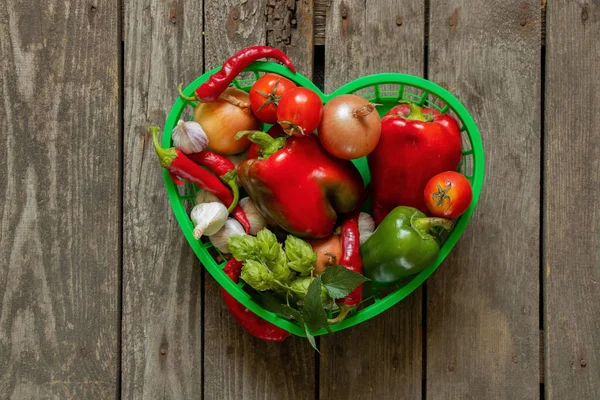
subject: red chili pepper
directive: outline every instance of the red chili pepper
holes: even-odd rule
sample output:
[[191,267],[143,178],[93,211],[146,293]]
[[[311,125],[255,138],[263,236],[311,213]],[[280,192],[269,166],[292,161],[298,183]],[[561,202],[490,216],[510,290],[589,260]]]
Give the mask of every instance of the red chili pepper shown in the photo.
[[230,160],[225,157],[208,150],[204,150],[200,152],[192,153],[187,155],[191,160],[202,166],[206,167],[213,172],[222,177],[231,171],[235,170],[235,166]]
[[[158,139],[158,127],[150,127],[154,147],[162,167],[168,170],[176,183],[180,182],[177,178],[178,176],[195,184],[199,187],[213,194],[224,204],[229,206],[228,210],[240,223],[249,234],[250,224],[243,210],[237,203],[239,195],[235,196],[217,177],[207,170],[201,167],[193,161],[181,151],[173,147],[165,149],[160,146]],[[226,182],[232,187],[237,185],[235,174]]]
[[[360,238],[358,225],[360,210],[358,209],[347,216],[344,220],[341,226],[341,232],[340,236],[341,240],[342,254],[339,264],[354,272],[362,274],[363,270],[362,258],[360,252]],[[338,323],[344,320],[350,311],[357,307],[360,303],[362,299],[363,286],[362,284],[357,287],[348,295],[337,302],[340,308],[340,312],[335,319],[328,321],[331,323]]]
[[267,46],[253,46],[241,50],[226,61],[220,70],[211,76],[207,81],[197,88],[195,92],[199,99],[203,101],[208,102],[216,100],[230,84],[236,76],[253,62],[262,58],[272,58],[282,63],[295,73],[296,71],[290,59],[281,51],[275,48]]
[[[221,293],[226,305],[236,320],[252,335],[260,339],[268,341],[282,341],[290,335],[290,333],[261,318],[249,310],[240,303],[223,288],[221,288]],[[235,283],[238,283],[243,263],[235,259],[230,259],[227,263],[223,270]]]
[[391,210],[398,206],[408,206],[416,208],[423,212],[428,213],[423,194],[427,182],[434,176],[442,172],[457,169],[461,158],[461,136],[459,124],[453,117],[409,102],[392,108],[381,120],[381,134],[380,139],[374,151],[367,156],[371,177],[374,219],[378,225]]

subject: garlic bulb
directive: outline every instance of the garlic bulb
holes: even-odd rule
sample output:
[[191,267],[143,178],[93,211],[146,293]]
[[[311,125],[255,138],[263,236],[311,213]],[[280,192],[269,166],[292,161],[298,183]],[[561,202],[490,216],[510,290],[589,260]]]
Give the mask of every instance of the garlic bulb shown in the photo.
[[208,145],[208,138],[200,124],[194,121],[186,121],[180,120],[172,132],[172,139],[175,147],[186,154],[196,153],[205,149]]
[[193,232],[195,238],[198,239],[203,235],[209,236],[219,231],[225,223],[229,214],[226,207],[222,203],[216,202],[209,202],[195,205],[191,212],[190,218],[195,225]]
[[254,203],[249,197],[241,198],[238,203],[243,210],[250,224],[250,234],[255,235],[262,229],[266,226],[266,222],[264,218],[260,213],[256,207]]
[[194,200],[194,204],[196,205],[204,203],[215,202],[220,202],[220,201],[217,197],[217,196],[212,193],[205,190],[200,189],[195,195]]
[[360,242],[362,244],[372,235],[375,229],[375,223],[373,218],[367,213],[361,212],[359,216],[358,226],[359,230]]
[[232,218],[228,218],[225,223],[223,227],[216,233],[208,237],[210,241],[221,253],[226,254],[230,253],[228,242],[228,238],[235,236],[240,236],[245,234],[245,231],[243,227],[237,220]]

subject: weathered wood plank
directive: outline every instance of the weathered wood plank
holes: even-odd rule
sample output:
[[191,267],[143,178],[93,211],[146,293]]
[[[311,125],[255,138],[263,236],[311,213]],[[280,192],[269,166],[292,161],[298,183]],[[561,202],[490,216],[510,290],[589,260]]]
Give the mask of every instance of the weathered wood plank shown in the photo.
[[[306,399],[313,398],[315,389],[314,352],[305,340],[295,337],[288,338],[281,344],[263,342],[249,335],[230,315],[222,300],[218,284],[206,273],[205,288],[205,335],[204,364],[205,374],[204,393],[206,399]],[[288,34],[277,31],[282,26],[265,23],[265,13],[273,6],[273,2],[265,0],[240,3],[236,1],[205,0],[206,69],[210,69],[218,66],[231,55],[245,46],[264,44],[267,36],[267,28],[274,30],[269,34],[273,37],[281,37]],[[313,68],[304,60],[298,59],[299,55],[311,53],[312,40],[305,38],[301,40],[293,28],[290,34],[295,48],[285,47],[300,72],[310,77]],[[298,14],[301,7],[297,4],[296,19],[303,20]],[[280,10],[285,1],[277,5],[275,9]]]
[[544,322],[546,347],[545,386],[547,399],[599,399],[600,393],[600,283],[600,147],[598,143],[600,118],[600,2],[551,2],[548,6],[546,69],[545,135],[544,218]]
[[314,25],[314,45],[325,45],[326,22],[327,10],[331,0],[314,0]]
[[313,70],[313,0],[267,0],[267,5],[266,9],[267,19],[266,25],[267,33],[267,44],[280,49],[286,53],[290,58],[299,72],[304,75],[310,77]]
[[41,8],[39,2],[6,0],[0,8],[0,141],[0,334],[0,399],[115,398],[118,394],[120,231],[121,225],[120,198],[119,62],[118,5],[117,0],[100,0],[90,4],[71,1],[47,1]]
[[188,83],[202,72],[203,53],[202,32],[202,9],[197,4],[183,1],[161,2],[146,0],[129,0],[126,5],[125,21],[125,74],[124,207],[124,227],[122,385],[122,397],[130,399],[168,399],[199,398],[202,390],[202,354],[201,269],[199,263],[182,235],[169,205],[162,180],[162,174],[148,132],[148,125],[164,126],[166,115],[177,96],[176,87],[179,82]]
[[[422,291],[418,290],[400,304],[372,320],[352,328],[321,339],[320,396],[324,399],[367,399],[401,397],[409,399],[421,399],[422,355]],[[424,32],[424,3],[419,0],[390,0],[367,3],[363,1],[332,2],[327,15],[325,54],[325,89],[329,92],[355,78],[372,73],[394,71],[422,75],[424,58],[423,36]]]
[[449,2],[431,0],[429,79],[447,84],[471,112],[480,129],[486,150],[486,183],[476,215],[452,254],[427,283],[427,350],[426,393],[428,399],[468,398],[473,399],[531,399],[539,397],[538,345],[539,335],[539,310],[540,122],[540,0],[496,2],[456,0]]

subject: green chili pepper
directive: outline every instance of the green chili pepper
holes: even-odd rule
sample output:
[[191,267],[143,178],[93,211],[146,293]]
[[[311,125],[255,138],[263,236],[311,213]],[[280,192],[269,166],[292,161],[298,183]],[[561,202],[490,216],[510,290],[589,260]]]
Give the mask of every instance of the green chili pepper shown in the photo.
[[391,283],[420,272],[432,263],[438,255],[440,246],[433,228],[438,227],[450,230],[453,224],[451,220],[440,218],[430,218],[416,208],[400,206],[392,210],[384,219],[373,234],[365,242],[361,247],[361,253],[364,267],[363,274],[374,282],[385,283]]

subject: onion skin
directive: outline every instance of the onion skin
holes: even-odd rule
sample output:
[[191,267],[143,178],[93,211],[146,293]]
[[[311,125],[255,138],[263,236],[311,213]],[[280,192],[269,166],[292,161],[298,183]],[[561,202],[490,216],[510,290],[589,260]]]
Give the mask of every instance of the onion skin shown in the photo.
[[317,255],[317,260],[314,272],[317,276],[324,271],[324,269],[330,266],[339,264],[342,254],[341,240],[339,235],[333,234],[327,238],[308,240],[313,250]]
[[[253,115],[249,107],[249,95],[242,90],[230,87],[224,91],[221,97],[214,101],[205,103],[199,103],[194,112],[194,120],[200,124],[208,138],[208,148],[214,152],[219,154],[226,155],[238,154],[244,151],[249,147],[251,142],[245,137],[239,140],[234,139],[237,132],[244,130],[261,130],[262,124]],[[244,105],[235,105],[224,99],[230,96],[239,102]]]
[[378,143],[381,131],[381,119],[374,105],[362,97],[350,94],[338,96],[331,100],[324,106],[323,117],[318,129],[318,136],[324,148],[333,155],[339,158],[350,160],[365,156],[374,150]]

